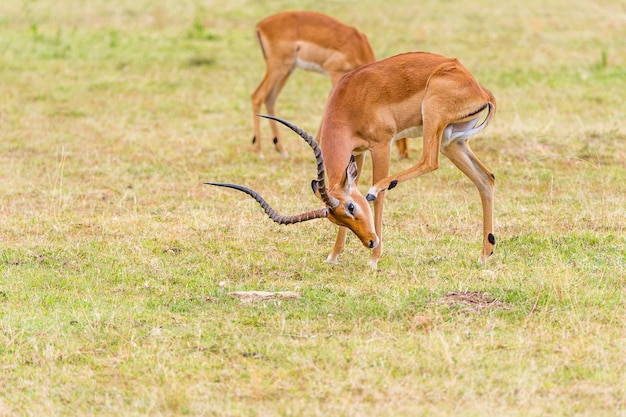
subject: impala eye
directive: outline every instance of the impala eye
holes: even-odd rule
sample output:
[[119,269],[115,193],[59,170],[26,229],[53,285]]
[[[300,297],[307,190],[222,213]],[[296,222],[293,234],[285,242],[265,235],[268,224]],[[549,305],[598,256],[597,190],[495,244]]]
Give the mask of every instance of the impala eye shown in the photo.
[[349,203],[347,207],[348,212],[352,215],[354,215],[356,210],[356,207],[354,203]]

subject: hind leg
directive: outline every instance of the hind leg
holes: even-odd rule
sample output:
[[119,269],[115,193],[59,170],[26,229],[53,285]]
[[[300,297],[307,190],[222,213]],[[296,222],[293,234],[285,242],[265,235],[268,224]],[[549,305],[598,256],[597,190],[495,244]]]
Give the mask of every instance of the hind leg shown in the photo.
[[494,193],[495,177],[480,161],[474,154],[466,141],[455,141],[442,149],[442,153],[449,159],[466,175],[470,178],[477,188],[479,192],[482,204],[483,212],[483,247],[481,255],[479,259],[479,263],[486,264],[488,258],[493,252],[495,245],[495,238],[493,234],[493,215]]
[[[266,62],[266,72],[264,77],[251,96],[252,102],[254,135],[252,141],[253,147],[253,151],[262,156],[260,120],[256,115],[260,114],[262,105],[265,104],[268,114],[275,117],[275,104],[279,94],[293,70],[293,65],[290,66],[280,62],[268,59]],[[273,141],[276,149],[281,155],[286,156],[278,131],[276,122],[270,120],[270,124],[274,137]]]

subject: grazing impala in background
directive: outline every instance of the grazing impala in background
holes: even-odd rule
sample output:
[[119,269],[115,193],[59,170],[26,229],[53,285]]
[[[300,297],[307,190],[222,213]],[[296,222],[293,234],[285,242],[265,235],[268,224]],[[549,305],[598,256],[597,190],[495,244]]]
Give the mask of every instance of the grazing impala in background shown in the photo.
[[[333,18],[320,13],[304,11],[288,11],[268,17],[257,24],[256,32],[266,64],[265,76],[252,95],[253,120],[254,126],[253,150],[262,156],[261,143],[260,120],[255,116],[260,113],[262,103],[266,106],[268,115],[275,116],[275,104],[278,96],[292,72],[297,68],[321,73],[330,77],[333,88],[344,74],[361,66],[375,61],[375,56],[366,36],[353,27],[344,24]],[[276,123],[270,120],[276,150],[286,157],[286,155]],[[408,157],[407,141],[404,137],[396,143],[401,157]]]
[[[494,176],[478,159],[469,147],[468,138],[484,129],[496,113],[495,97],[477,82],[470,73],[458,60],[428,53],[406,53],[361,67],[342,78],[329,97],[322,123],[320,148],[310,135],[288,122],[276,119],[298,133],[314,150],[317,160],[318,178],[312,182],[313,191],[325,204],[324,208],[292,216],[283,216],[275,212],[262,197],[252,190],[238,185],[211,183],[207,184],[229,187],[245,192],[257,200],[272,219],[280,224],[289,224],[325,217],[340,227],[334,247],[326,260],[334,262],[344,248],[347,228],[353,231],[367,248],[373,249],[369,265],[376,268],[382,252],[382,213],[385,190],[390,190],[400,183],[437,169],[440,151],[472,180],[479,192],[483,210],[483,246],[479,262],[484,263],[494,250],[493,220]],[[395,137],[423,135],[423,155],[415,166],[389,177],[390,159],[390,143]],[[372,154],[373,184],[365,198],[356,187],[366,151]],[[374,217],[367,202],[374,201]]]

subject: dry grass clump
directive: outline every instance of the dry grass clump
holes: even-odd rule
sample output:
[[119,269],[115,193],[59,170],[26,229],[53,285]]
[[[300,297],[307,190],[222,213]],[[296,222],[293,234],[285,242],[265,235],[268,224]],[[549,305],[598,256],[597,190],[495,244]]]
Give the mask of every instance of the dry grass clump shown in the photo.
[[479,312],[488,309],[509,309],[510,306],[490,296],[487,292],[473,291],[452,291],[436,301],[437,303],[446,305],[450,307],[460,307],[469,311]]

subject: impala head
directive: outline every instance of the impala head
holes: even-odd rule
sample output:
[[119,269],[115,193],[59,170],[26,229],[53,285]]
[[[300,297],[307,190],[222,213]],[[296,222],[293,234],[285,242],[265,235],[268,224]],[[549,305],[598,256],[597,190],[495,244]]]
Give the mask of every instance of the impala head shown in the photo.
[[271,219],[280,224],[292,224],[319,218],[326,217],[332,222],[338,225],[347,227],[357,235],[365,247],[372,249],[376,247],[380,241],[375,231],[372,213],[367,201],[358,190],[355,184],[357,176],[357,167],[353,156],[347,166],[341,182],[334,185],[330,193],[325,184],[325,170],[324,161],[318,144],[313,137],[303,130],[284,120],[271,116],[258,115],[258,116],[275,120],[290,128],[304,139],[313,149],[317,162],[317,179],[311,183],[314,194],[324,202],[325,208],[310,211],[292,216],[284,216],[278,213],[257,193],[249,188],[238,185],[207,182],[205,184],[232,188],[243,192],[249,195],[259,203]]
[[[356,234],[366,248],[373,249],[380,243],[375,231],[372,213],[368,203],[356,186],[356,180],[358,172],[354,157],[351,157],[342,179],[340,183],[335,185],[330,192],[326,190],[326,193],[333,202],[333,207],[329,206],[329,210],[327,216],[330,221],[340,226],[346,227]],[[318,180],[314,180],[311,185],[314,193],[323,201],[320,185]]]

